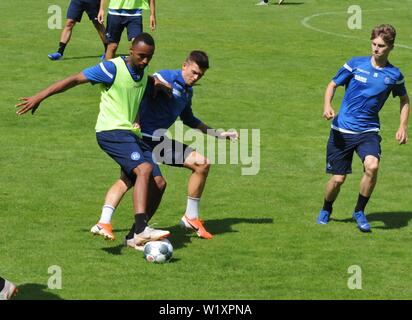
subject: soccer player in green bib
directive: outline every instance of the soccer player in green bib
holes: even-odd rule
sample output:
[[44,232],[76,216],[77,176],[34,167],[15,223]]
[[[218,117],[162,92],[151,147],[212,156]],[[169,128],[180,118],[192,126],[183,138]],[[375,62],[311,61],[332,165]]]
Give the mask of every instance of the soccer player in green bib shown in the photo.
[[[149,22],[151,31],[154,31],[156,24],[155,0],[110,0],[108,5],[107,24],[107,30],[106,37],[108,41],[108,45],[105,57],[108,60],[114,58],[124,29],[127,28],[128,41],[133,41],[134,38],[143,32],[142,14],[144,10],[150,10],[150,15]],[[98,20],[101,25],[104,21],[104,9],[106,6],[107,0],[101,0],[100,5],[100,9],[98,15]]]
[[99,84],[101,89],[100,110],[96,125],[96,135],[99,146],[120,165],[122,171],[131,181],[135,181],[133,197],[135,233],[128,235],[128,245],[134,240],[136,249],[142,250],[145,243],[149,241],[159,240],[170,235],[169,231],[153,229],[147,226],[147,216],[148,210],[156,210],[148,207],[149,186],[153,186],[156,180],[152,178],[161,175],[159,168],[152,160],[151,151],[147,149],[132,129],[134,121],[148,81],[147,67],[154,53],[155,47],[153,38],[148,33],[142,33],[132,41],[129,57],[119,57],[110,61],[106,61],[55,83],[31,97],[19,99],[23,101],[17,104],[17,115],[22,115],[31,110],[32,114],[36,111],[42,101],[55,94],[63,92],[78,85],[86,83]]

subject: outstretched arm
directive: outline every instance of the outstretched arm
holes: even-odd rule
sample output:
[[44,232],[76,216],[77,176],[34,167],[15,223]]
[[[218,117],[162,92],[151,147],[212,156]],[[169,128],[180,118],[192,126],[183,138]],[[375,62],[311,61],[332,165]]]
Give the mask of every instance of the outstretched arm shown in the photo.
[[228,131],[216,130],[201,122],[201,123],[198,124],[197,129],[204,133],[215,137],[221,139],[229,139],[233,141],[237,140],[239,136],[237,132],[235,131]]
[[335,112],[332,106],[332,101],[337,87],[336,83],[332,80],[328,85],[325,92],[324,99],[324,106],[323,117],[327,120],[329,120],[335,117]]
[[55,83],[31,97],[25,97],[18,99],[22,101],[15,106],[19,108],[16,112],[17,115],[21,115],[31,110],[33,115],[36,110],[42,101],[51,96],[55,94],[63,92],[71,88],[84,83],[89,82],[89,80],[84,76],[83,72],[81,72],[59,81]]
[[400,97],[400,124],[399,128],[396,133],[396,138],[400,145],[401,144],[406,144],[408,140],[408,135],[407,131],[408,123],[410,108],[410,103],[408,95],[405,95]]

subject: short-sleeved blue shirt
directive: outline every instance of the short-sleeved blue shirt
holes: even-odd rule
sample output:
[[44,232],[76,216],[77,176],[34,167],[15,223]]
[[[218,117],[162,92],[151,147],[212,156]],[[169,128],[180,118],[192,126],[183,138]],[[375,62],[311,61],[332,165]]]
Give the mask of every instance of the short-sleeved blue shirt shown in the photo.
[[394,96],[403,96],[407,94],[404,82],[404,78],[399,69],[388,62],[386,66],[382,68],[375,67],[372,63],[370,55],[366,57],[355,57],[350,60],[338,71],[333,80],[338,86],[346,86],[345,94],[338,114],[333,121],[332,126],[333,129],[348,133],[357,133],[373,131],[379,131],[380,127],[379,115],[378,114],[391,92]]

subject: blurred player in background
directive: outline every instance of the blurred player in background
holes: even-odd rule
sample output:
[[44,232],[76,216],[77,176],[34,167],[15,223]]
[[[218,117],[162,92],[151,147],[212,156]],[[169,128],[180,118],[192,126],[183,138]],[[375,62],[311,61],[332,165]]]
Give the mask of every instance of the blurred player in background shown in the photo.
[[[147,10],[150,9],[149,23],[151,31],[154,31],[156,26],[156,19],[155,0],[110,0],[108,7],[107,22],[107,32],[106,36],[108,41],[108,45],[105,57],[108,60],[114,58],[124,29],[127,28],[128,41],[132,41],[137,36],[143,32],[143,19],[142,14],[143,10]],[[107,0],[101,0],[99,13],[98,14],[98,21],[103,25],[104,17],[104,10]]]
[[103,24],[99,22],[97,17],[99,12],[100,4],[100,0],[71,0],[67,13],[67,20],[61,35],[58,50],[57,52],[49,54],[48,56],[50,60],[58,60],[62,58],[66,47],[71,38],[72,33],[76,22],[80,22],[82,18],[83,12],[86,12],[92,22],[100,37],[104,46],[105,52],[107,48],[107,42],[105,34],[106,32],[105,28]]

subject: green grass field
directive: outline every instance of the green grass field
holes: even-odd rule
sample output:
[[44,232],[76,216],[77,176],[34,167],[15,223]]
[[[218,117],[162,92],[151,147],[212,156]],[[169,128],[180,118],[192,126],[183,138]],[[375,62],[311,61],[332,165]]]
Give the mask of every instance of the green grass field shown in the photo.
[[[400,67],[411,91],[412,15],[412,0],[363,0],[357,2],[363,10],[361,31],[347,28],[348,8],[354,1],[310,0],[287,1],[283,6],[256,7],[257,0],[157,1],[158,29],[152,33],[156,41],[156,52],[151,64],[151,70],[179,68],[187,53],[194,48],[209,52],[211,68],[195,89],[194,112],[206,123],[217,128],[259,129],[261,136],[260,172],[253,176],[241,176],[242,165],[213,165],[201,203],[201,214],[215,238],[208,242],[179,228],[178,222],[185,209],[188,171],[161,166],[169,185],[153,223],[172,232],[171,241],[174,246],[174,259],[166,265],[148,264],[139,252],[122,247],[122,240],[132,221],[131,195],[127,195],[115,214],[113,221],[117,238],[113,243],[92,236],[89,230],[99,217],[105,191],[118,176],[118,166],[101,151],[95,140],[94,126],[98,111],[98,87],[84,85],[46,100],[35,115],[16,116],[14,108],[17,98],[32,95],[49,84],[98,63],[103,47],[86,15],[75,29],[63,61],[51,62],[46,55],[56,50],[61,30],[48,30],[48,6],[56,4],[63,8],[63,23],[69,0],[0,2],[1,31],[0,60],[1,87],[0,130],[0,275],[18,284],[20,292],[16,299],[316,299],[412,299],[411,246],[412,192],[411,145],[399,146],[394,138],[399,122],[399,100],[389,98],[381,113],[383,154],[378,184],[366,211],[374,232],[362,235],[351,220],[363,167],[358,158],[354,157],[353,174],[349,176],[334,207],[334,219],[328,226],[317,226],[316,218],[323,201],[324,186],[328,178],[324,171],[325,148],[330,123],[321,119],[324,89],[339,67],[352,56],[368,55],[370,51],[369,38],[371,27],[381,23],[393,23],[397,28],[399,46],[391,54],[391,62]],[[49,277],[48,268],[54,264],[62,268],[62,289],[51,290],[47,286]],[[348,289],[348,267],[358,265],[362,271],[362,290]],[[344,91],[340,87],[335,98],[335,110],[339,105]],[[124,35],[119,53],[127,53],[128,45]],[[144,27],[148,30],[147,14]]]

